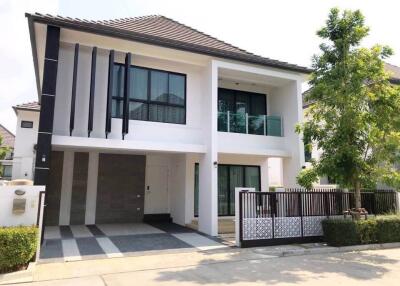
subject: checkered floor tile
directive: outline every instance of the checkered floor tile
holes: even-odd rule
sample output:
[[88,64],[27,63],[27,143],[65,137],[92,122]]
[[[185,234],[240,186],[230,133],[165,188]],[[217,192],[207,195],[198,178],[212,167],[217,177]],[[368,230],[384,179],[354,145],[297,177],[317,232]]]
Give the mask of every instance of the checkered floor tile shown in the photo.
[[139,223],[137,224],[110,224],[88,225],[54,226],[45,226],[44,239],[40,254],[40,262],[73,261],[98,258],[109,258],[136,255],[140,252],[149,251],[206,250],[222,248],[227,246],[191,230],[172,223],[162,223],[150,225],[150,224]]

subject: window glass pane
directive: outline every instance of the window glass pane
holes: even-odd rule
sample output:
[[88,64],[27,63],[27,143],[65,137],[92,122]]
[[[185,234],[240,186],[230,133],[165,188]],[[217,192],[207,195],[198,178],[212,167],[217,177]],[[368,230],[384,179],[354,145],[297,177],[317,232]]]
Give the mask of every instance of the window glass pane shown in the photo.
[[129,119],[136,120],[147,120],[147,116],[148,112],[147,113],[148,106],[147,104],[139,102],[135,102],[131,101],[129,104]]
[[165,122],[166,120],[166,106],[154,104],[150,104],[149,115],[149,119],[150,121]]
[[185,123],[185,108],[181,107],[179,107],[167,106],[166,111],[166,122],[170,123],[174,123],[181,124]]
[[230,166],[229,170],[230,182],[229,181],[230,187],[230,211],[229,215],[234,215],[235,213],[235,188],[238,187],[244,187],[243,177],[244,173],[244,167],[242,166]]
[[165,72],[155,71],[151,71],[151,101],[167,102],[168,98],[168,74]]
[[229,111],[233,113],[235,112],[234,96],[234,92],[231,90],[223,89],[219,89],[218,96],[218,111],[220,112],[224,112]]
[[198,216],[199,195],[199,163],[195,163],[195,170],[194,187],[194,216]]
[[113,92],[112,96],[115,97],[119,97],[123,98],[124,86],[124,71],[125,69],[123,65],[114,65],[114,74],[113,81],[114,79],[113,86]]
[[3,172],[2,176],[5,178],[8,178],[12,176],[12,166],[8,165],[4,165],[3,168]]
[[259,168],[255,166],[249,166],[245,167],[245,187],[250,187],[255,188],[256,191],[260,191],[260,177]]
[[228,185],[228,166],[220,166],[222,165],[218,166],[218,212],[219,216],[228,215],[228,203],[229,199],[228,198],[229,194]]
[[123,100],[121,99],[112,99],[112,117],[115,118],[122,118],[123,116]]
[[266,115],[266,99],[265,95],[261,95],[253,94],[251,97],[251,115]]
[[170,74],[169,75],[169,103],[183,105],[185,104],[185,77],[180,75]]
[[132,91],[130,95],[129,95],[131,99],[136,99],[147,100],[148,78],[148,70],[141,68],[134,67],[133,69],[132,67],[131,78],[131,87]]
[[250,109],[250,98],[249,94],[245,92],[237,91],[236,94],[236,113],[245,114],[245,113],[249,113]]

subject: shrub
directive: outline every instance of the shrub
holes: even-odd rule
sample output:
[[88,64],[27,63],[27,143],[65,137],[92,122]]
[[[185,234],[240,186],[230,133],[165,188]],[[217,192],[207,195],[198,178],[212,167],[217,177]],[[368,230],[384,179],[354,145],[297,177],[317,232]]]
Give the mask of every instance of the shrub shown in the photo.
[[25,227],[21,226],[19,227],[0,227],[0,273],[5,272],[16,270],[30,261],[36,252],[38,236],[38,231],[36,227]]
[[361,220],[354,222],[359,241],[362,244],[376,243],[377,241],[377,232],[376,234],[377,221],[374,219],[368,219],[366,220]]
[[388,216],[380,216],[376,219],[377,223],[377,240],[380,242],[400,242],[400,216],[398,215],[390,215]]
[[378,217],[366,220],[361,220],[355,221],[347,219],[325,219],[322,223],[325,241],[330,245],[335,246],[342,246],[360,244],[382,243],[395,242],[400,242],[400,215],[391,215],[389,216],[378,216]]
[[336,246],[352,245],[360,243],[360,242],[354,222],[352,220],[344,219],[327,219],[322,221],[322,224],[324,235],[325,240],[329,245]]

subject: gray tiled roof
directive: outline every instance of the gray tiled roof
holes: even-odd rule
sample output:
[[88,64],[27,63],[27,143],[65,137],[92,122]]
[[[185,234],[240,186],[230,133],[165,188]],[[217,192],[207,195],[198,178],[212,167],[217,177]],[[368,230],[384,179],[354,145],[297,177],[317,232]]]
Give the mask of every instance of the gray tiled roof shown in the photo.
[[16,110],[25,110],[40,111],[40,104],[36,101],[32,101],[34,102],[30,102],[17,105],[13,106],[13,109]]
[[15,137],[16,136],[12,133],[6,128],[4,126],[0,124],[0,136],[2,139],[2,146],[6,146],[12,148],[14,147]]
[[128,39],[179,49],[187,51],[251,63],[273,67],[304,73],[309,73],[312,71],[308,68],[289,63],[271,59],[256,55],[222,41],[164,16],[155,15],[140,17],[92,21],[74,18],[39,14],[40,13],[31,14],[27,13],[26,15],[31,21],[43,23],[100,34]]
[[400,67],[398,66],[393,65],[388,63],[385,63],[385,67],[386,71],[390,73],[391,79],[391,81],[395,82],[400,84]]

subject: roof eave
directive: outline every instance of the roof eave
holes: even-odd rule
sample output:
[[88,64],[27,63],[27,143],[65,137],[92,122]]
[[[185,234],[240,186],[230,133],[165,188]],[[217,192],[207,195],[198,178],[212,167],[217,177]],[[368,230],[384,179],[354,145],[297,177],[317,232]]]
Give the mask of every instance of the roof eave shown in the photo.
[[235,53],[223,52],[209,48],[195,46],[195,45],[186,44],[153,36],[145,35],[133,32],[125,32],[119,29],[102,26],[97,28],[98,24],[92,23],[87,23],[81,24],[68,22],[57,19],[50,19],[37,15],[26,13],[25,15],[29,20],[29,21],[53,25],[65,28],[98,34],[113,37],[136,41],[170,48],[212,56],[261,65],[306,74],[310,74],[312,70],[304,67],[287,65],[278,63],[268,63],[258,60],[253,59],[248,56]]
[[38,96],[38,100],[40,103],[41,98],[40,93],[41,95],[40,82],[39,72],[38,63],[37,51],[36,42],[36,38],[35,33],[34,22],[32,18],[27,16],[28,14],[29,13],[24,14],[26,15],[28,19],[28,23],[30,38],[32,54],[33,61],[35,74],[37,92]]

